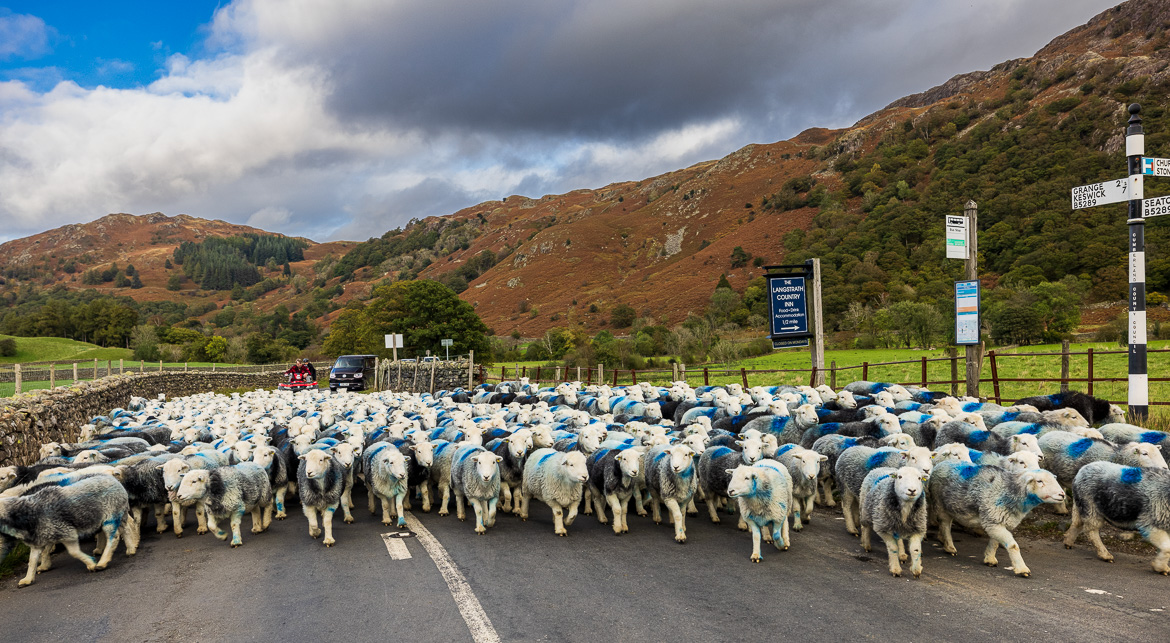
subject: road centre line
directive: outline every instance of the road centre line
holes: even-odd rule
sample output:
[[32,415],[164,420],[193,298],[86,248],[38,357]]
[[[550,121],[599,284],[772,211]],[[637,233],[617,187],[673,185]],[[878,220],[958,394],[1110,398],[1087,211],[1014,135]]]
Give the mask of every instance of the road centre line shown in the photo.
[[400,538],[396,536],[396,533],[387,533],[381,535],[390,556],[393,560],[403,560],[412,558],[412,557],[404,541]]
[[406,514],[407,526],[415,535],[434,562],[441,575],[447,584],[459,610],[467,625],[474,641],[478,643],[498,643],[500,638],[464,576],[457,568],[445,549],[439,542],[411,512]]

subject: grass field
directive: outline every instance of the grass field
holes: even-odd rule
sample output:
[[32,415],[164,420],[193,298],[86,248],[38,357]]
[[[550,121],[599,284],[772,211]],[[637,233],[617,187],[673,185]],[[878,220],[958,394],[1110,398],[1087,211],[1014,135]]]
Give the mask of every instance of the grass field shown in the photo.
[[72,360],[80,361],[129,359],[133,354],[132,350],[121,348],[105,348],[92,344],[64,338],[46,337],[15,337],[0,334],[0,339],[15,339],[17,347],[17,355],[9,357],[0,357],[0,364],[26,363],[30,362]]
[[[22,384],[22,392],[49,388],[48,367],[41,366],[26,370]],[[209,368],[214,366],[216,370],[231,370],[241,365],[225,363],[192,362],[188,363],[163,363],[163,370],[182,370],[186,367],[195,368]],[[125,360],[123,368],[126,373],[138,372],[142,370],[147,372],[159,370],[159,362],[142,362],[135,360]],[[73,384],[71,364],[57,365],[55,385],[59,387]],[[86,381],[94,379],[93,358],[86,360],[78,360],[78,381]],[[109,371],[116,375],[119,371],[119,358],[100,358],[98,365],[97,377],[105,377],[107,370],[107,361],[111,362]],[[15,392],[15,383],[11,382],[0,382],[0,398],[11,397]],[[282,370],[286,366],[280,365]],[[0,369],[11,368],[5,366]]]

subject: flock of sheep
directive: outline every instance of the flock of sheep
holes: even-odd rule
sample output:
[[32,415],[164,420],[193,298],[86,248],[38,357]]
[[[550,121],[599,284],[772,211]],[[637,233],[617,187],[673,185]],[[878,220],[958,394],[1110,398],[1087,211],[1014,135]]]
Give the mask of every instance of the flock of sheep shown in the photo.
[[[131,556],[137,549],[146,511],[153,511],[157,531],[183,534],[187,509],[195,509],[197,529],[240,546],[243,515],[250,512],[252,534],[287,516],[285,503],[295,494],[314,537],[334,545],[333,515],[352,523],[353,489],[361,481],[372,514],[381,506],[382,523],[402,525],[413,502],[447,516],[452,495],[460,520],[470,504],[479,535],[492,528],[501,510],[527,520],[533,498],[551,507],[555,533],[564,537],[581,510],[612,526],[615,535],[628,532],[628,507],[661,523],[664,507],[676,541],[686,542],[686,519],[704,502],[710,521],[734,512],[740,528],[752,532],[752,561],[761,561],[761,540],[784,551],[818,504],[834,506],[839,493],[846,527],[868,551],[874,533],[885,543],[894,577],[908,560],[913,576],[922,574],[922,541],[932,523],[946,552],[956,554],[950,531],[954,522],[987,535],[984,563],[996,566],[998,547],[1005,547],[1016,575],[1030,575],[1011,532],[1039,504],[1052,503],[1064,514],[1066,490],[1072,491],[1072,522],[1064,542],[1070,548],[1083,530],[1103,560],[1112,560],[1098,533],[1104,524],[1138,532],[1158,549],[1153,570],[1170,575],[1170,472],[1160,450],[1170,435],[1123,423],[1122,409],[1078,393],[1030,398],[1010,407],[957,399],[923,389],[858,381],[836,392],[826,387],[691,387],[680,381],[665,389],[647,384],[618,388],[570,383],[540,389],[523,380],[435,394],[252,392],[227,396],[208,393],[174,400],[138,398],[83,427],[80,443],[42,445],[40,462],[0,469],[0,559],[20,540],[31,548],[24,587],[51,566],[50,555],[59,542],[91,570],[105,569],[120,541]],[[96,561],[80,549],[80,539],[96,535]]]

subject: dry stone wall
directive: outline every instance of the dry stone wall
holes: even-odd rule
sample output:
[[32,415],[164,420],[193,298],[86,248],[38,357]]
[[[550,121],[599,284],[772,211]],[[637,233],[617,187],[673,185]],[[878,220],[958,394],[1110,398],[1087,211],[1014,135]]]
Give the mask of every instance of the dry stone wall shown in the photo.
[[[385,360],[379,363],[379,373],[376,382],[379,389],[400,392],[422,393],[468,387],[468,371],[470,362],[464,359],[450,361],[423,363]],[[319,382],[323,383],[328,374],[319,372]]]
[[49,390],[38,390],[22,396],[0,400],[0,466],[25,465],[35,461],[40,444],[51,441],[72,442],[77,440],[81,426],[95,416],[108,414],[113,408],[126,408],[131,396],[152,398],[164,393],[169,397],[178,397],[216,390],[233,389],[273,388],[284,378],[281,371],[258,373],[213,372],[165,372],[112,376]]

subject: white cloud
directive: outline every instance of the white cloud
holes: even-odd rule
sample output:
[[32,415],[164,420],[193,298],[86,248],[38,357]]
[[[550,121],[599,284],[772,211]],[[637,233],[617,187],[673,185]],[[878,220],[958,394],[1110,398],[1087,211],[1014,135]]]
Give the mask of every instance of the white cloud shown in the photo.
[[31,15],[11,13],[0,7],[0,61],[12,57],[35,58],[49,52],[50,48],[48,43],[50,30],[42,19]]

